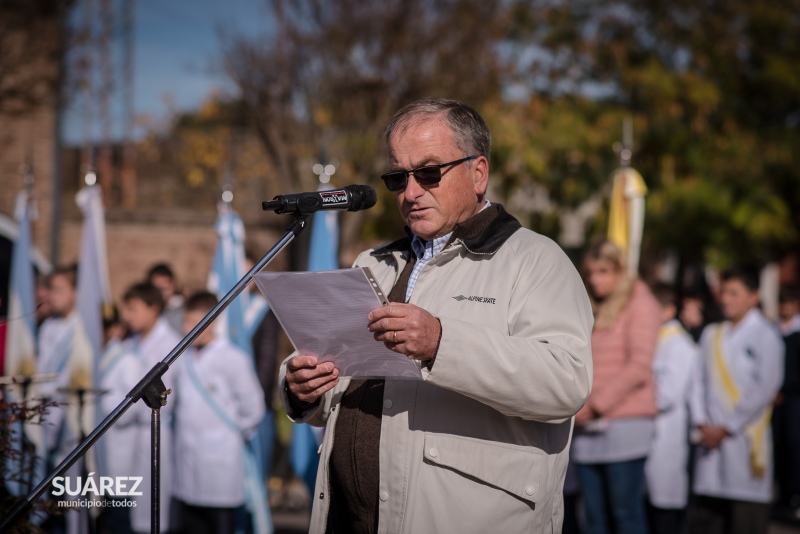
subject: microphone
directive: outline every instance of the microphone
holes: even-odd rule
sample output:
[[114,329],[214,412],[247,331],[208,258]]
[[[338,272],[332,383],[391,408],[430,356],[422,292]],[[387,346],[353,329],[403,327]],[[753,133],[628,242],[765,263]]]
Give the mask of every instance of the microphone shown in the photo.
[[306,215],[322,210],[335,210],[358,211],[373,207],[377,201],[377,193],[372,187],[364,185],[349,185],[342,189],[282,195],[275,196],[273,200],[262,202],[262,210],[267,211],[273,211],[278,214]]

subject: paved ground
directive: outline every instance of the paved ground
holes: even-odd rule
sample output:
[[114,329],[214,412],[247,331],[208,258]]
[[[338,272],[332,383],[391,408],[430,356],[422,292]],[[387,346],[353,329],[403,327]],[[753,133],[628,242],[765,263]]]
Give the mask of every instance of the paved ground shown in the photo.
[[769,534],[800,534],[800,518],[786,514],[782,514],[779,512],[774,513],[774,520],[770,526],[770,530]]
[[[308,532],[308,516],[305,512],[297,513],[276,512],[273,516],[275,528],[275,534],[304,534]],[[793,526],[777,522],[773,522],[770,527],[769,534],[800,534],[800,526],[796,525]]]
[[[275,534],[304,534],[308,532],[308,515],[305,511],[297,512],[282,512],[276,511],[273,515],[273,519],[275,527]],[[770,526],[769,534],[800,534],[800,524],[791,525],[775,521]]]
[[[275,511],[272,516],[275,529],[275,534],[304,534],[308,532],[309,516],[306,512],[287,512]],[[791,534],[788,532],[781,532],[777,531],[769,534]]]
[[[289,487],[283,488],[279,491],[271,494],[271,499],[273,507],[272,517],[275,528],[275,534],[307,534],[310,516],[308,509],[308,494],[302,484],[293,484]],[[776,519],[770,524],[769,534],[800,534],[800,520],[779,517],[776,513]]]
[[783,523],[773,522],[770,526],[769,534],[795,534],[800,533],[800,528],[797,524],[793,525],[785,524]]

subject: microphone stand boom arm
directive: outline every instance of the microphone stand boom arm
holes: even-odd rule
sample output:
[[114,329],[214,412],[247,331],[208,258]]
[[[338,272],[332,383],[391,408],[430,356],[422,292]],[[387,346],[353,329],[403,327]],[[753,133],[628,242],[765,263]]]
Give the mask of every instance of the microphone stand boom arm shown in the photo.
[[[31,510],[34,502],[40,498],[55,477],[63,475],[134,403],[141,399],[153,410],[154,419],[158,419],[157,410],[166,403],[167,391],[161,379],[170,366],[246,287],[252,281],[253,277],[269,264],[306,226],[307,214],[297,214],[293,223],[273,246],[191,331],[178,344],[163,360],[155,365],[127,395],[123,401],[86,437],[70,453],[56,468],[25,497],[20,499],[2,519],[0,523],[0,532],[6,532],[19,520]],[[154,471],[152,492],[156,498],[158,494],[158,474],[157,455],[153,455]],[[152,532],[158,532],[158,518],[156,513],[151,513]],[[157,497],[151,504],[157,512],[158,501]],[[158,447],[157,437],[153,447]]]

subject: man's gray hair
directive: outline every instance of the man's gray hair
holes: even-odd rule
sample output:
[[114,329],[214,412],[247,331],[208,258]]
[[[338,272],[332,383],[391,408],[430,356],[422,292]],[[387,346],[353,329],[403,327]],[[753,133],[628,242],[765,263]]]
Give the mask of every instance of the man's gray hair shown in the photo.
[[436,115],[443,115],[444,122],[452,132],[457,146],[463,151],[465,156],[478,155],[489,158],[491,143],[491,136],[487,125],[479,113],[467,105],[459,101],[437,98],[426,98],[407,105],[394,114],[384,132],[384,140],[388,148],[392,136],[396,133],[401,133],[413,124]]

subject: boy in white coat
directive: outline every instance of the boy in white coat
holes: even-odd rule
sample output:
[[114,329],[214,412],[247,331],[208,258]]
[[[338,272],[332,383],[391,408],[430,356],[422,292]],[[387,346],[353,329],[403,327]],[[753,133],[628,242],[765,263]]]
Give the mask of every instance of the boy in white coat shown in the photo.
[[[117,317],[115,312],[114,318],[107,323],[104,317],[105,347],[99,363],[99,387],[107,392],[100,399],[98,410],[98,419],[102,420],[116,408],[144,374],[139,358],[124,337],[121,318]],[[107,430],[94,447],[94,452],[97,459],[97,469],[99,477],[129,477],[133,473],[137,439],[136,435],[139,430],[137,423],[137,410],[129,409]],[[132,534],[128,497],[104,496],[106,503],[100,510],[95,531],[99,534]],[[144,487],[136,490],[144,492]]]
[[[178,362],[176,422],[176,449],[177,453],[175,495],[180,502],[182,531],[193,534],[212,533],[234,533],[235,510],[245,504],[245,443],[265,414],[263,392],[250,358],[225,337],[215,337],[213,326],[209,326],[195,341],[193,346]],[[217,303],[217,298],[210,292],[201,292],[193,295],[185,302],[184,331],[187,335]],[[255,504],[263,507],[267,507],[266,501]],[[257,482],[263,486],[263,479],[259,476]]]
[[758,311],[758,270],[735,267],[722,273],[720,303],[726,321],[707,327],[700,340],[701,357],[691,399],[692,423],[699,435],[700,444],[696,451],[693,489],[697,496],[692,521],[692,531],[708,534],[767,534],[773,477],[772,442],[769,424],[773,402],[782,382],[784,347],[777,328]]
[[[134,335],[125,342],[125,350],[134,357],[140,370],[140,375],[133,375],[133,370],[118,377],[125,382],[120,389],[129,391],[154,365],[162,360],[180,341],[178,335],[161,316],[164,304],[161,292],[148,282],[133,285],[123,296],[123,320]],[[150,532],[151,488],[151,410],[141,399],[128,410],[134,425],[130,431],[133,442],[126,444],[132,447],[131,472],[126,476],[141,476],[142,481],[139,487],[142,495],[136,497],[136,506],[131,509],[131,522],[134,532]],[[166,406],[160,408],[161,416],[160,443],[161,448],[160,465],[160,492],[159,507],[160,524],[165,532],[168,528],[174,463],[171,421],[175,403],[174,395],[169,395]],[[174,366],[161,377],[167,389],[174,389],[175,371]]]
[[688,498],[689,449],[688,428],[688,408],[690,388],[697,358],[697,347],[690,336],[677,319],[676,295],[673,287],[661,284],[654,287],[653,292],[662,308],[662,324],[659,334],[653,366],[655,381],[657,406],[659,411],[655,421],[656,428],[654,441],[645,466],[646,483],[648,492],[651,534],[674,534],[683,532],[686,520],[685,515]]

